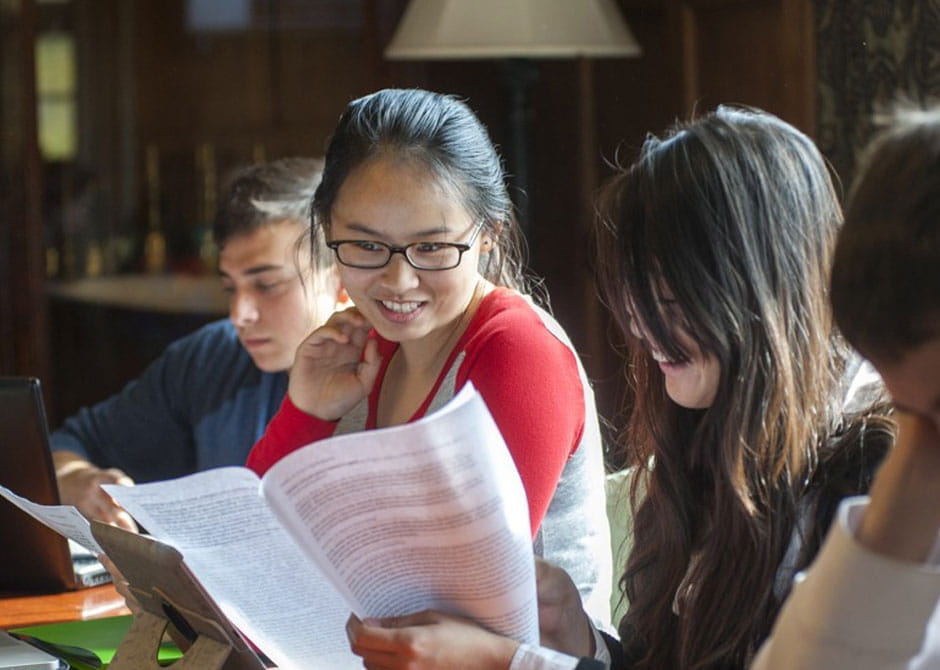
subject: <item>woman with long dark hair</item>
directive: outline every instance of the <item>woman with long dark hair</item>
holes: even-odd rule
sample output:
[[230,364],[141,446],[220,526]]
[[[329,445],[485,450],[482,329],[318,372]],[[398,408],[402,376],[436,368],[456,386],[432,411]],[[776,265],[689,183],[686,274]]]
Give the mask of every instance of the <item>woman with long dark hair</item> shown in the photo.
[[714,114],[675,129],[665,140],[649,139],[636,163],[608,186],[602,208],[607,214],[599,227],[600,289],[618,324],[638,337],[630,359],[637,387],[625,443],[637,473],[633,481],[633,546],[621,582],[630,607],[619,627],[624,648],[634,667],[743,667],[767,632],[796,572],[816,552],[839,498],[864,489],[891,438],[885,416],[846,413],[847,381],[852,375],[850,351],[834,328],[826,288],[841,211],[824,161],[810,139],[774,116],[752,110],[719,108]]

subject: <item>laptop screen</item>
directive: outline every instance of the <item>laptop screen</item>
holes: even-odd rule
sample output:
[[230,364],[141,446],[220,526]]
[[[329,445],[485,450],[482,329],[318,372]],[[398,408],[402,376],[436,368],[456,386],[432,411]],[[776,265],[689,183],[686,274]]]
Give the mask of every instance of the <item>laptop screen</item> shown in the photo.
[[[48,505],[60,504],[48,440],[48,431],[39,381],[33,378],[0,378],[0,483],[19,495],[37,503]],[[57,591],[78,587],[67,540],[6,501],[0,501],[0,533],[4,546],[0,554],[0,590],[15,591]]]

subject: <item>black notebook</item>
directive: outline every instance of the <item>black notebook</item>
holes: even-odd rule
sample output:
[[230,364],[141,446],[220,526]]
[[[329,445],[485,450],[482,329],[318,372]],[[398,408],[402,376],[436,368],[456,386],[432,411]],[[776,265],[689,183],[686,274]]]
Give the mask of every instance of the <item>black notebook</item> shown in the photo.
[[[110,581],[110,575],[93,555],[45,526],[7,501],[0,499],[0,540],[4,548],[0,552],[0,590],[11,591],[53,592],[97,585]],[[34,378],[0,377],[0,483],[18,495],[40,504],[60,505],[49,444],[48,430],[39,380]]]

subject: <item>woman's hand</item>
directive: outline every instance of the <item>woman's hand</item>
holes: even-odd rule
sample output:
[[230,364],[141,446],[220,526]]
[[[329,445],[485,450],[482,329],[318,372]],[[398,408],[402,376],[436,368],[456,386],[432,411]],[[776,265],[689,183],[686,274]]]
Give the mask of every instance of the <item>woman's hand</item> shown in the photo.
[[594,636],[588,615],[584,612],[580,595],[570,576],[563,569],[541,559],[536,558],[536,571],[538,606],[541,645],[577,657],[592,657],[595,651]]
[[377,376],[380,362],[376,340],[367,338],[372,325],[353,307],[334,314],[324,325],[317,329],[303,341],[298,349],[290,375],[288,392],[293,404],[306,413],[328,421],[339,419],[347,413],[370,392]]
[[519,643],[488,631],[468,620],[432,611],[426,611],[401,617],[361,621],[353,615],[347,621],[347,633],[352,651],[363,659],[363,666],[369,670],[502,670],[508,669]]

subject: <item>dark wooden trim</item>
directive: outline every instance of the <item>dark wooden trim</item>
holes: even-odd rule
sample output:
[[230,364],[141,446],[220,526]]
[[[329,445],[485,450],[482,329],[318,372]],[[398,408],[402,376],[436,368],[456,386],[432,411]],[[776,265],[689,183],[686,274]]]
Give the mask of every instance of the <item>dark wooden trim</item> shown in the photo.
[[[42,185],[37,131],[34,50],[37,15],[35,0],[20,0],[14,21],[15,40],[18,44],[12,81],[4,83],[3,97],[10,96],[18,113],[17,120],[19,131],[3,154],[3,187],[10,190],[0,198],[6,205],[3,242],[6,246],[6,264],[0,271],[4,276],[0,288],[5,325],[0,343],[2,369],[0,373],[14,375],[29,375],[45,378],[48,370],[47,316],[45,302],[44,238],[41,205]],[[5,56],[10,57],[12,52],[6,51]]]
[[15,276],[23,278],[23,290],[18,296],[17,313],[28,320],[28,325],[19,334],[17,368],[18,374],[30,374],[46,379],[48,371],[48,349],[45,283],[44,234],[42,212],[42,185],[37,123],[37,103],[35,83],[35,31],[37,23],[35,0],[21,0],[25,16],[23,37],[21,66],[24,103],[23,147],[24,215],[18,247],[23,255],[13,259]]

